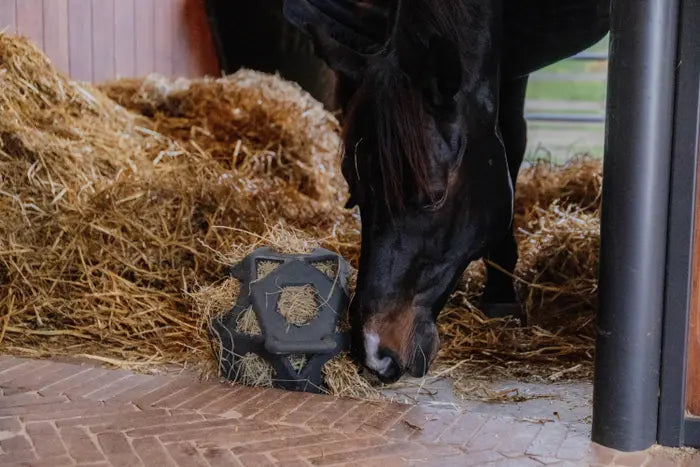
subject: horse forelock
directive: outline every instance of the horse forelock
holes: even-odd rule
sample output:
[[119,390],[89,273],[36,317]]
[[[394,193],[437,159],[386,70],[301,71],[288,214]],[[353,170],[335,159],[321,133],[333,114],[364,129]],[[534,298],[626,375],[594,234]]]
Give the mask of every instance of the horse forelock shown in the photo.
[[[371,80],[365,81],[356,93],[349,106],[344,127],[345,157],[353,158],[366,157],[363,161],[352,160],[349,165],[359,172],[361,165],[363,174],[355,173],[356,183],[381,192],[390,211],[402,211],[405,207],[406,195],[409,189],[417,190],[426,197],[430,197],[430,177],[427,157],[429,149],[428,136],[425,130],[426,115],[421,91],[413,86],[408,77],[398,67],[380,72]],[[369,154],[363,145],[371,145],[373,151]]]
[[[431,204],[437,201],[431,189],[430,156],[430,136],[427,126],[429,119],[422,91],[389,54],[366,71],[365,77],[346,109],[344,129],[345,157],[350,158],[348,165],[352,169],[355,185],[363,188],[368,186],[383,195],[386,206],[390,212],[402,211],[406,206],[407,194],[419,194],[426,203]],[[464,30],[476,13],[474,5],[463,0],[400,0],[403,4],[401,13],[409,28],[416,29],[410,33],[421,35],[438,34],[451,40],[461,49],[465,46]],[[363,154],[370,160],[357,161],[358,153]],[[363,145],[371,144],[371,150],[367,151]],[[367,128],[367,121],[373,123],[373,128]]]

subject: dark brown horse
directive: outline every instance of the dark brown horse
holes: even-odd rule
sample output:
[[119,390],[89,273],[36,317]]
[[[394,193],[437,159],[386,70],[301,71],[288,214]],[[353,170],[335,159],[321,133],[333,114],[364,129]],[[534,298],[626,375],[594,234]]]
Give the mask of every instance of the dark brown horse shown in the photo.
[[[591,46],[607,33],[609,0],[502,0],[430,0],[285,0],[285,16],[313,39],[316,53],[337,73],[339,105],[344,109],[344,174],[351,188],[351,204],[359,204],[362,220],[362,249],[357,287],[351,308],[354,350],[359,359],[385,381],[395,381],[406,371],[415,376],[424,376],[437,353],[439,344],[436,319],[459,277],[470,262],[485,256],[510,274],[517,262],[517,249],[512,230],[514,187],[527,142],[523,113],[528,74]],[[511,276],[489,266],[483,308],[491,316],[521,314]]]

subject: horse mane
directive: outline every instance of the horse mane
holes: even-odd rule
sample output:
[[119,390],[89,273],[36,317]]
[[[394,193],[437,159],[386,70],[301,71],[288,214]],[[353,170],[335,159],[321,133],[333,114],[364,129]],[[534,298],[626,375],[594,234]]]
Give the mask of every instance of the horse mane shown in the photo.
[[[352,161],[353,171],[361,164],[368,175],[378,173],[381,187],[371,186],[372,190],[381,188],[389,212],[404,210],[408,190],[416,191],[430,202],[435,202],[435,195],[431,189],[431,177],[428,157],[430,149],[429,134],[425,130],[429,115],[425,107],[423,91],[399,65],[395,51],[388,50],[382,60],[374,64],[348,104],[344,118],[343,138],[346,157],[357,158],[357,146],[368,143],[365,139],[358,141],[358,134],[365,138],[369,138],[376,149],[371,161]],[[462,33],[468,17],[464,0],[402,0],[401,21],[406,20],[409,28],[420,24],[421,31],[407,31],[411,35],[436,34],[446,38],[456,44],[463,40]],[[387,45],[392,48],[392,40],[396,35],[396,27]],[[366,129],[366,121],[374,123],[374,128]],[[364,183],[371,183],[375,176],[370,175]]]

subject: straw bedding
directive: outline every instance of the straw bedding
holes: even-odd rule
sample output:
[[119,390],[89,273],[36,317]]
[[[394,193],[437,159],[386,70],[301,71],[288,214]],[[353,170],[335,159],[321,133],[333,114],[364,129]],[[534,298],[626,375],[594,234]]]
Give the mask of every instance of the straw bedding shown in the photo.
[[[268,245],[283,251],[303,251],[318,245],[337,251],[355,265],[359,251],[358,214],[341,209],[345,187],[337,168],[338,138],[336,121],[323,108],[295,86],[275,77],[246,70],[220,80],[170,81],[157,77],[108,83],[98,89],[66,80],[28,41],[0,33],[0,213],[0,351],[35,356],[68,354],[92,357],[114,365],[135,367],[171,363],[193,366],[206,372],[215,369],[206,333],[207,317],[229,309],[236,296],[238,284],[224,275],[227,267],[257,246]],[[518,376],[586,377],[591,367],[596,286],[600,164],[583,158],[559,169],[542,163],[522,171],[516,220],[522,259],[515,274],[531,321],[523,328],[514,320],[486,320],[474,307],[483,284],[483,266],[470,267],[441,318],[442,349],[439,361],[455,375],[503,372]],[[374,391],[358,374],[346,356],[325,366],[329,392],[370,398]],[[255,323],[238,323],[255,333]]]

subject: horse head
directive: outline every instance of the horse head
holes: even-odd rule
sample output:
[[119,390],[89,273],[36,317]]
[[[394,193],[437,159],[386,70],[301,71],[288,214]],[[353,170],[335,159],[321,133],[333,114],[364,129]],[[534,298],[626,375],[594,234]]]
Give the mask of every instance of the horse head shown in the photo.
[[[500,18],[497,3],[474,0],[327,1],[287,0],[288,9],[297,11],[296,20],[313,38],[317,54],[337,72],[345,88],[343,132],[344,150],[342,169],[351,191],[350,205],[358,204],[362,222],[362,246],[357,285],[350,309],[355,356],[385,381],[394,381],[406,372],[419,377],[426,373],[439,348],[436,319],[468,263],[484,255],[492,240],[502,238],[511,224],[513,193],[504,147],[498,131],[498,86]],[[293,4],[309,7],[305,22]]]

